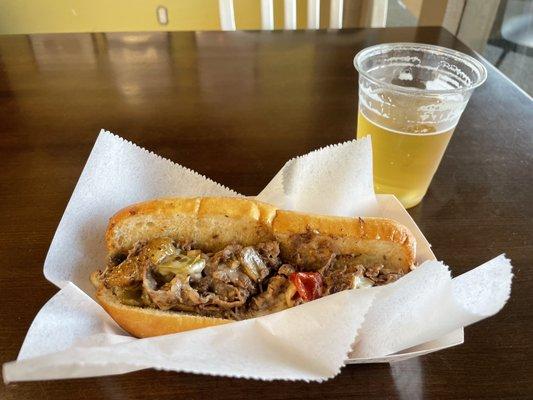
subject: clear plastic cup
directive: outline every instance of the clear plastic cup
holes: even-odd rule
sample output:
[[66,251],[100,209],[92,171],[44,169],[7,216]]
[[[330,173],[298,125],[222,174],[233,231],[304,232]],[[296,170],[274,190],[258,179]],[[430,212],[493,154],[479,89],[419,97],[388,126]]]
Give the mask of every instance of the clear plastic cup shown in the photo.
[[377,193],[393,193],[407,209],[417,205],[425,195],[459,119],[467,104],[473,91],[485,81],[487,74],[485,67],[477,60],[460,52],[437,46],[413,43],[390,43],[365,48],[354,57],[354,65],[359,73],[359,104],[357,130],[357,138],[371,136],[373,149],[374,185]]

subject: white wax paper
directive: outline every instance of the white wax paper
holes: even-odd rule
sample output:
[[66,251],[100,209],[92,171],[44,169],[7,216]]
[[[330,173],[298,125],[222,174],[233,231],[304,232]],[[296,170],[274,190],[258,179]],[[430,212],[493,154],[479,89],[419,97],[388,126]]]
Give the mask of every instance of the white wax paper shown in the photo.
[[344,362],[366,362],[395,360],[425,353],[461,342],[462,327],[499,312],[509,296],[512,275],[509,261],[502,256],[452,280],[446,266],[436,261],[427,242],[409,216],[394,199],[376,199],[373,193],[370,140],[353,141],[319,150],[289,161],[257,197],[281,208],[337,215],[389,216],[409,226],[417,240],[419,268],[393,284],[379,288],[345,291],[286,311],[255,319],[214,327],[148,339],[134,339],[119,327],[92,298],[94,291],[89,281],[90,273],[105,263],[104,233],[108,218],[117,210],[132,203],[156,197],[173,196],[238,196],[235,192],[196,173],[153,154],[106,131],[101,131],[53,239],[44,266],[45,277],[62,289],[40,310],[32,324],[16,361],[4,364],[3,375],[5,381],[39,380],[108,375],[149,368],[259,379],[322,381],[337,375]]

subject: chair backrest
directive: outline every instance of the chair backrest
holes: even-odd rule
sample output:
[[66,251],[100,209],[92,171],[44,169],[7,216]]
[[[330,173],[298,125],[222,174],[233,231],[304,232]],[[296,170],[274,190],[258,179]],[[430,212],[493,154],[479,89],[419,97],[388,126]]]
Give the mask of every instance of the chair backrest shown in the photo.
[[[221,29],[230,31],[236,30],[235,15],[233,0],[219,0],[219,12]],[[264,30],[270,30],[274,29],[274,0],[261,0],[261,28]],[[284,0],[284,28],[288,30],[293,30],[297,28],[297,0]],[[307,0],[307,29],[319,29],[320,25],[320,0]],[[338,29],[342,28],[343,12],[343,0],[330,0],[330,10],[329,27],[333,29]]]

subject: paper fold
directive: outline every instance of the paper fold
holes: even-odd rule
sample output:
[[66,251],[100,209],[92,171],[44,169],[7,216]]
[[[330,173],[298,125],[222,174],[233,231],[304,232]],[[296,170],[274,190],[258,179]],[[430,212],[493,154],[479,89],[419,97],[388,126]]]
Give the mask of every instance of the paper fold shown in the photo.
[[509,298],[512,274],[510,261],[501,255],[492,260],[458,277],[451,279],[449,269],[443,264],[436,261],[427,261],[396,283],[382,287],[361,329],[358,342],[350,356],[354,358],[382,357],[441,337],[456,329],[470,325],[499,311]]
[[257,199],[274,204],[283,209],[319,214],[345,216],[375,216],[379,211],[374,193],[371,169],[372,161],[371,143],[369,137],[358,141],[354,140],[340,144],[328,146],[290,160],[260,193]]

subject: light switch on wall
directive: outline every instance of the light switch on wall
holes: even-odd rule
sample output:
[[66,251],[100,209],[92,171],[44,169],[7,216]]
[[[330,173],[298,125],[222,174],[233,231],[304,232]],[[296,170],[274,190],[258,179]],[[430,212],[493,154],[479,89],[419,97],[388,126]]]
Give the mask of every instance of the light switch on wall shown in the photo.
[[158,6],[156,10],[157,19],[160,25],[167,25],[168,23],[168,11],[166,7],[164,6]]

